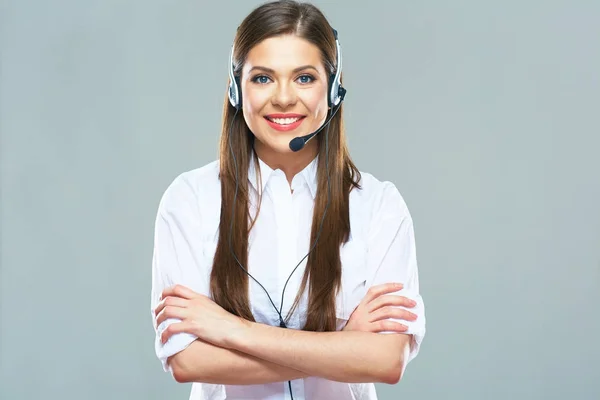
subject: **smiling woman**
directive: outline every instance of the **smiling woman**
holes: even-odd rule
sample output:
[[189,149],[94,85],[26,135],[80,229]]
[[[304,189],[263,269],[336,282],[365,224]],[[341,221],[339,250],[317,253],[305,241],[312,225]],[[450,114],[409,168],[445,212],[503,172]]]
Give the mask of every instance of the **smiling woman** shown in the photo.
[[418,351],[425,334],[424,304],[420,294],[412,218],[396,186],[357,169],[350,158],[343,127],[342,55],[337,33],[315,6],[290,0],[266,3],[250,13],[239,27],[232,47],[229,87],[225,101],[219,160],[179,175],[163,194],[156,217],[151,309],[156,333],[155,351],[163,366],[179,382],[194,382],[190,399],[307,399],[376,400],[374,382],[396,384]]

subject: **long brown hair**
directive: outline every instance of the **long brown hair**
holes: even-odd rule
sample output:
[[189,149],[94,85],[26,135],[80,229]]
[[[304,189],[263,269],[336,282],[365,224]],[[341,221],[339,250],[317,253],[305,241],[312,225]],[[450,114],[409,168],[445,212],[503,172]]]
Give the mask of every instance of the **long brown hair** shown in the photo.
[[[360,174],[350,158],[345,139],[342,107],[329,123],[328,136],[328,153],[323,139],[325,130],[313,140],[318,140],[317,186],[310,244],[314,244],[327,204],[328,187],[326,165],[328,160],[331,197],[317,244],[309,255],[301,285],[289,315],[294,311],[308,283],[308,306],[304,330],[315,331],[332,331],[336,329],[336,307],[335,297],[341,285],[340,246],[348,240],[350,231],[349,210],[349,194],[353,187],[359,188]],[[234,207],[234,227],[231,233],[232,247],[239,262],[246,268],[248,259],[248,238],[252,223],[249,210],[248,171],[252,157],[254,136],[240,114],[236,119],[236,110],[225,96],[222,127],[219,150],[221,193],[222,198],[218,242],[211,273],[210,286],[212,296],[216,303],[228,311],[247,320],[254,321],[249,303],[248,292],[249,277],[239,266],[230,250],[229,239],[232,211]],[[292,34],[302,38],[317,46],[321,51],[323,64],[328,72],[334,73],[337,64],[335,39],[332,28],[321,11],[311,4],[283,0],[264,4],[251,12],[239,26],[234,43],[234,74],[239,77],[248,53],[255,45],[270,37],[286,34]],[[237,166],[237,177],[239,184],[235,204],[236,176],[235,162]],[[230,155],[230,140],[235,159]]]

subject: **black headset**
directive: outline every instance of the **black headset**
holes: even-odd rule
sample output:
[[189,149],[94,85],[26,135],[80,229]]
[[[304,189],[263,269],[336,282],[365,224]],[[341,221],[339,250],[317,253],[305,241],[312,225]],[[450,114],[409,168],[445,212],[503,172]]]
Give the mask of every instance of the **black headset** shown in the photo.
[[[278,314],[280,322],[279,326],[286,329],[287,327],[281,313],[283,309],[283,303],[285,290],[292,275],[301,264],[309,255],[316,246],[320,235],[330,202],[331,194],[328,157],[326,157],[327,193],[327,201],[323,216],[320,222],[320,226],[314,242],[309,251],[296,266],[292,271],[286,282],[282,293],[280,310],[278,310],[264,286],[257,280],[244,268],[233,250],[232,243],[232,233],[234,225],[235,211],[235,207],[239,184],[237,163],[231,142],[232,130],[234,124],[232,119],[230,127],[229,138],[229,146],[235,168],[235,176],[236,184],[232,208],[231,221],[229,233],[229,244],[230,250],[234,258],[241,269],[263,289],[275,310]],[[290,149],[295,152],[301,150],[307,142],[319,133],[325,126],[329,127],[329,123],[340,108],[346,94],[346,89],[342,87],[340,79],[342,70],[342,63],[341,48],[338,38],[337,31],[333,29],[336,45],[337,56],[335,73],[330,75],[328,85],[328,104],[331,109],[330,115],[318,130],[310,134],[292,139],[290,142]],[[242,106],[241,88],[238,76],[235,76],[233,61],[234,48],[232,45],[229,61],[229,72],[230,82],[228,92],[229,101],[236,110],[233,119],[236,117]],[[325,138],[326,154],[328,154],[328,129],[327,129]],[[291,399],[293,400],[291,381],[288,382]]]

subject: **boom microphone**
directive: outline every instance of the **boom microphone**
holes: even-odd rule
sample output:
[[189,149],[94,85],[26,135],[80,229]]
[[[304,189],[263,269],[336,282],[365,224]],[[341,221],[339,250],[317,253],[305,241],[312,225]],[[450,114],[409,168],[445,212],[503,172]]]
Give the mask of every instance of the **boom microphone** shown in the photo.
[[340,100],[340,103],[336,106],[335,111],[331,113],[331,114],[319,129],[307,135],[303,136],[296,137],[290,141],[289,146],[292,151],[296,152],[300,150],[314,137],[326,126],[327,126],[340,108],[342,103]]

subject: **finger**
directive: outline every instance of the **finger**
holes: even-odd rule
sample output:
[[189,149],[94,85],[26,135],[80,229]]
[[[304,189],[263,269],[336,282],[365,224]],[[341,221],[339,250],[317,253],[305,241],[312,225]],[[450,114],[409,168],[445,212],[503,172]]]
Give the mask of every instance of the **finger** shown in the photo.
[[186,321],[181,321],[183,322],[174,323],[168,326],[165,330],[161,335],[161,341],[163,344],[167,342],[171,336],[180,333],[191,333],[191,324]]
[[390,318],[408,321],[415,321],[418,317],[417,315],[407,310],[397,307],[387,306],[379,309],[375,311],[370,314],[370,322],[373,322],[381,320]]
[[189,300],[180,297],[168,296],[167,296],[159,302],[158,306],[155,308],[154,312],[155,316],[159,314],[165,306],[187,307],[188,305]]
[[165,306],[161,312],[157,315],[156,322],[157,328],[161,323],[170,318],[176,318],[182,320],[186,319],[188,316],[188,312],[189,312],[187,308],[178,307],[174,306]]
[[415,301],[404,296],[394,295],[384,295],[386,296],[381,296],[371,302],[367,305],[367,309],[371,312],[385,306],[401,306],[411,308],[415,307],[417,304]]
[[187,299],[191,299],[197,296],[198,294],[189,288],[179,284],[166,288],[162,293],[161,299],[170,296],[174,296],[183,298]]
[[366,295],[363,299],[365,303],[368,303],[380,296],[386,293],[395,292],[400,290],[404,287],[402,283],[386,283],[384,284],[378,285],[370,287]]
[[383,320],[377,322],[373,324],[374,326],[374,332],[378,333],[384,331],[389,331],[401,333],[408,331],[408,326],[394,321]]

